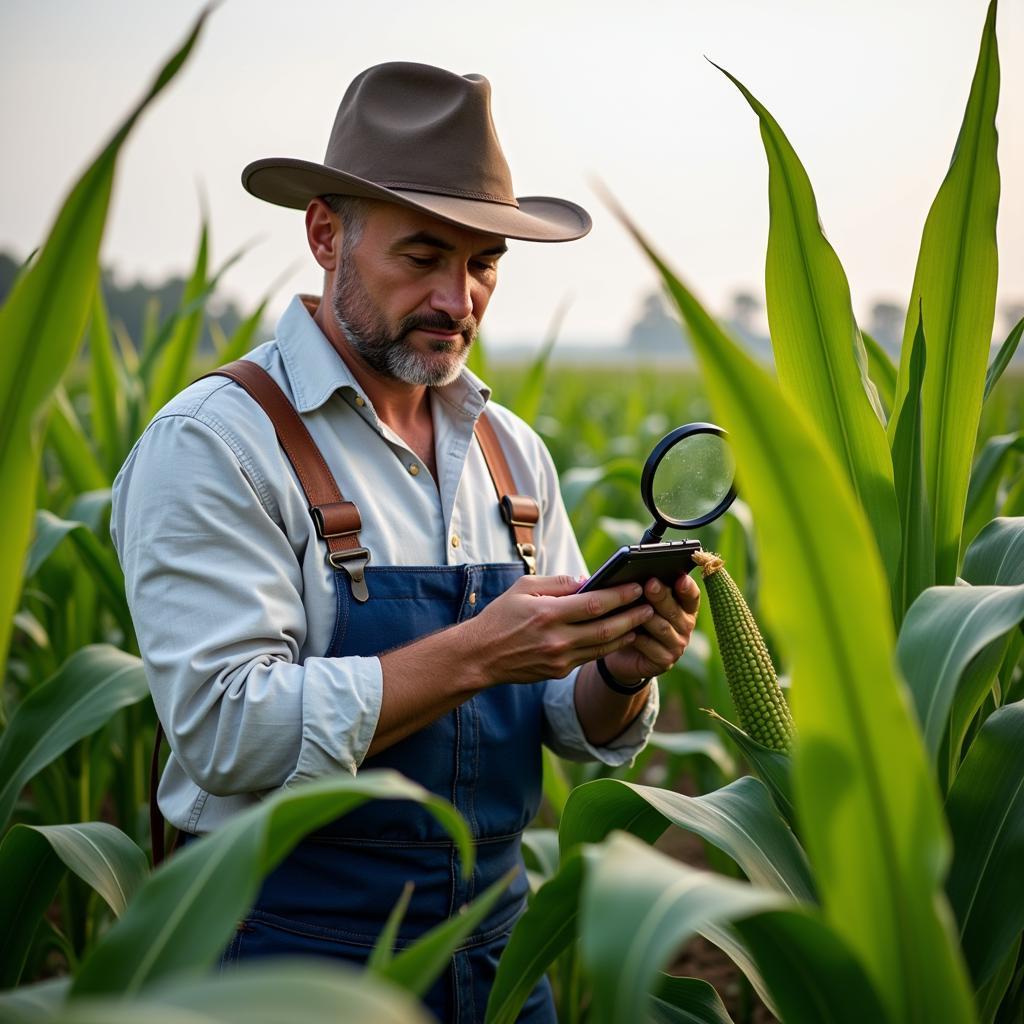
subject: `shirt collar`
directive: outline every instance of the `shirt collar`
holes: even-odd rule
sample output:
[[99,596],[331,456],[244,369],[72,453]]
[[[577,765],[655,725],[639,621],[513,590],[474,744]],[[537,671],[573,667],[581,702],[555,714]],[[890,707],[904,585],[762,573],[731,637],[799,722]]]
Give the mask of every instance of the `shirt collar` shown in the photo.
[[[307,413],[319,408],[339,389],[346,389],[360,395],[360,388],[344,360],[339,356],[312,316],[319,301],[314,295],[295,295],[277,322],[275,335],[292,391],[294,404],[298,412]],[[491,388],[465,367],[456,380],[449,384],[435,389],[435,393],[468,417],[475,419],[483,409],[491,394]]]

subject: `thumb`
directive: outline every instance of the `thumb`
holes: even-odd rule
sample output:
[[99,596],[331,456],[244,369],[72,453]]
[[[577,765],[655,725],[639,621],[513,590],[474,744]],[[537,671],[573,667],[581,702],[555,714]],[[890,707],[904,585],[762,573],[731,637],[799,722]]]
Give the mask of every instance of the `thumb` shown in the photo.
[[586,577],[575,577],[568,575],[556,575],[554,576],[525,576],[514,585],[519,589],[537,596],[566,596],[576,593]]

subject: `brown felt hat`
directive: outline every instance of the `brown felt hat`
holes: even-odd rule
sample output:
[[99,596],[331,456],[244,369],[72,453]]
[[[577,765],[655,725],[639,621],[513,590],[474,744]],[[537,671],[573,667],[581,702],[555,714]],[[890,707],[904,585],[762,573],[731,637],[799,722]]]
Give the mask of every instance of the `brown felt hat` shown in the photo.
[[385,200],[430,214],[444,221],[484,233],[535,241],[569,241],[583,236],[591,229],[591,217],[581,206],[563,199],[539,196],[515,198],[510,172],[496,135],[490,111],[490,83],[480,74],[462,76],[425,64],[394,62],[373,66],[356,77],[342,98],[322,164],[290,158],[265,158],[249,164],[242,173],[242,184],[251,194],[274,204],[303,210],[314,197],[332,193]]

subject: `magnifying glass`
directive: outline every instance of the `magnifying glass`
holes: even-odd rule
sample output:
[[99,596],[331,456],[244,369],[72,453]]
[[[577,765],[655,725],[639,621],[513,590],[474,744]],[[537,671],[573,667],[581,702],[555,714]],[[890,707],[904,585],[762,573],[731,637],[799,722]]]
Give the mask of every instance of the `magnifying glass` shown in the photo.
[[641,545],[660,541],[667,529],[693,529],[710,523],[723,514],[735,500],[735,460],[723,429],[715,424],[697,421],[677,428],[660,440],[648,458],[641,477],[641,491],[644,502],[655,521],[642,537]]
[[700,542],[693,540],[662,541],[667,529],[687,530],[706,525],[721,516],[735,500],[735,459],[722,428],[712,423],[698,422],[678,427],[659,441],[648,458],[641,476],[642,497],[654,520],[639,544],[622,547],[579,588],[584,591],[631,582],[643,583],[654,576],[670,587],[681,574],[693,569],[692,553],[701,549]]

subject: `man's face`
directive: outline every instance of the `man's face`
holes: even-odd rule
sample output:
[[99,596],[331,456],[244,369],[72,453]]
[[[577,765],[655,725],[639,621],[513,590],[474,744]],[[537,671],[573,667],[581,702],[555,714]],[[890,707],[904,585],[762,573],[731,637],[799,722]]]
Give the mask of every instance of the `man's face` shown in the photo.
[[381,375],[415,385],[438,386],[452,382],[460,373],[497,280],[497,263],[506,247],[501,237],[473,232],[391,203],[372,201],[366,204],[365,220],[357,243],[344,255],[337,272],[332,297],[333,312],[339,326],[353,348],[371,368]]

